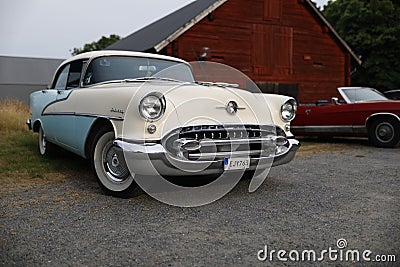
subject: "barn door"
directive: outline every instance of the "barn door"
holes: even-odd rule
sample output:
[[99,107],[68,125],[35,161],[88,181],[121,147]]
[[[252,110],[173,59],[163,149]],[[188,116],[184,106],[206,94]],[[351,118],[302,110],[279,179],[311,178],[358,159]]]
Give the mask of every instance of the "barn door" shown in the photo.
[[286,77],[292,74],[293,41],[293,28],[273,25],[253,24],[253,49],[252,53],[253,73],[257,76],[267,76]]

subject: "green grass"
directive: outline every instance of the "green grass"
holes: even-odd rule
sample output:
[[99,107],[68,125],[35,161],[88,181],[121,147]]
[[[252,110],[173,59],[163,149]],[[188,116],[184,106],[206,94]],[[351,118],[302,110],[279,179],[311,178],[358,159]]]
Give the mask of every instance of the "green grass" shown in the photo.
[[0,142],[0,190],[5,190],[10,187],[14,187],[20,185],[25,185],[28,183],[43,183],[62,180],[72,176],[89,174],[90,170],[88,162],[72,154],[62,150],[53,157],[47,158],[40,155],[38,151],[38,135],[28,130],[25,122],[29,115],[29,110],[27,106],[16,100],[2,100],[0,103],[0,133],[1,137]]

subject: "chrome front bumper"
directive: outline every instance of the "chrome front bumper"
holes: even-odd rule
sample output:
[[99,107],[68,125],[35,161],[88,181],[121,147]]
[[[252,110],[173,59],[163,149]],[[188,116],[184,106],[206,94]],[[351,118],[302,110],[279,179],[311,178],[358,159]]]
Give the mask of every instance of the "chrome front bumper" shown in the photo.
[[295,139],[288,139],[289,145],[289,147],[284,153],[280,154],[276,154],[273,161],[272,167],[278,166],[281,165],[288,163],[293,160],[297,151],[300,147],[301,145],[299,141]]
[[[198,160],[180,159],[176,157],[171,157],[171,155],[160,142],[155,141],[151,142],[143,143],[143,141],[127,140],[116,140],[114,143],[119,157],[124,157],[130,169],[130,171],[140,175],[155,175],[176,176],[199,175],[205,175],[216,174],[224,172],[224,159],[206,159]],[[254,157],[250,157],[250,166],[247,170],[252,170],[272,167],[288,163],[293,159],[297,151],[300,146],[300,142],[294,139],[287,139],[286,147],[278,147],[274,156]]]

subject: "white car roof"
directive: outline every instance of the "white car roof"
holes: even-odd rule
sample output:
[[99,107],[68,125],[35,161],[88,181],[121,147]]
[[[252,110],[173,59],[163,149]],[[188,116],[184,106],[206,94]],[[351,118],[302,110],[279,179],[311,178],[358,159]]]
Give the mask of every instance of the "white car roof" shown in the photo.
[[175,58],[173,57],[156,54],[146,53],[141,52],[123,51],[106,50],[103,50],[99,51],[87,52],[85,53],[79,54],[68,59],[64,61],[61,65],[63,65],[69,62],[80,59],[100,57],[103,56],[122,56],[141,57],[152,58],[157,59],[173,61],[181,63],[188,64],[187,62],[181,59]]

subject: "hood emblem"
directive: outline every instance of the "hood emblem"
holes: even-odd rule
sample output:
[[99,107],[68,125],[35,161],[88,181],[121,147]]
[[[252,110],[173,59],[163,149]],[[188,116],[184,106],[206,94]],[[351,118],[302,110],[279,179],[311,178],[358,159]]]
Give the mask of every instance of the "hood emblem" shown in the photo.
[[236,114],[238,109],[238,106],[236,102],[234,101],[230,101],[226,106],[226,111],[230,114]]
[[232,115],[236,114],[238,110],[246,109],[243,107],[239,107],[237,103],[234,101],[230,101],[225,105],[227,106],[220,106],[216,108],[224,108],[228,113]]

